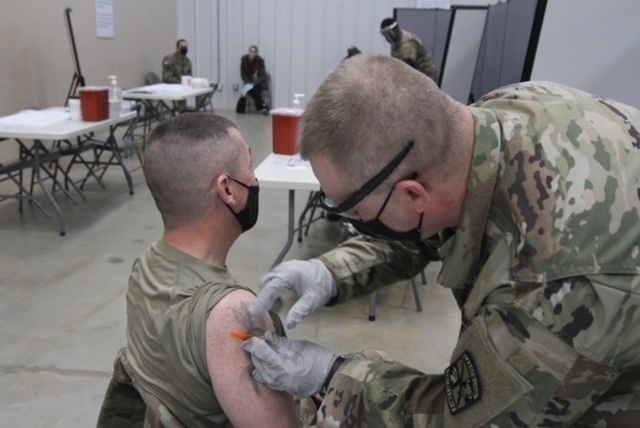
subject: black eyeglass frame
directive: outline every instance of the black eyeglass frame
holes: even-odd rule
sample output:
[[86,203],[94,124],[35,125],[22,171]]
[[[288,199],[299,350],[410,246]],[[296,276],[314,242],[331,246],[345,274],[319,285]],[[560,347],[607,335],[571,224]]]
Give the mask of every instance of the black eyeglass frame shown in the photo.
[[320,193],[319,200],[324,210],[332,213],[339,214],[343,213],[351,209],[369,195],[389,177],[415,145],[415,141],[410,141],[383,169],[368,181],[357,191],[341,203],[336,206],[327,204],[326,200],[326,195],[321,188]]

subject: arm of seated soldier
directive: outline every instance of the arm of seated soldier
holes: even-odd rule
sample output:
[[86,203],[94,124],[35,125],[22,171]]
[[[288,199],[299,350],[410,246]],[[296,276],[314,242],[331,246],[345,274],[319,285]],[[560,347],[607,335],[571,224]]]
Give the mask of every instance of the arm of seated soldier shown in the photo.
[[256,421],[260,421],[260,427],[289,427],[298,426],[293,397],[283,392],[272,390],[254,380],[251,373],[253,367],[249,355],[242,350],[242,339],[231,336],[232,331],[261,335],[267,330],[274,331],[273,323],[268,314],[254,317],[249,315],[248,308],[256,297],[249,292],[243,290],[232,292],[222,299],[212,310],[207,320],[206,331],[206,350],[208,370],[215,393],[224,411],[234,427],[249,427],[256,426]]
[[163,58],[163,64],[162,79],[164,83],[180,83],[181,81],[180,77],[175,77],[174,72],[173,62],[169,54]]

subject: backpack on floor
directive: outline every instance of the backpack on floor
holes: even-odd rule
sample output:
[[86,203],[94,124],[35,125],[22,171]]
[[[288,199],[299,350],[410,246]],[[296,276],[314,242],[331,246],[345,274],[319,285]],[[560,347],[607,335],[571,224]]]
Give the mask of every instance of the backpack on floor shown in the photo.
[[236,112],[239,113],[245,113],[246,105],[246,98],[243,96],[241,96],[238,101],[236,107]]

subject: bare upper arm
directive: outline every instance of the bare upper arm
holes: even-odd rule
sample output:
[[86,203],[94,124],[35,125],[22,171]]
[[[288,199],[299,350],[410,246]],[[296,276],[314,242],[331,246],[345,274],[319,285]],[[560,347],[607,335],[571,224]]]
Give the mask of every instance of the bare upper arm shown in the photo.
[[274,391],[255,381],[251,375],[252,365],[248,354],[242,350],[242,340],[231,336],[232,330],[261,336],[265,330],[273,330],[271,318],[267,315],[253,317],[249,315],[248,308],[256,297],[250,291],[238,290],[228,294],[213,308],[207,320],[206,331],[206,351],[208,370],[216,396],[225,413],[235,427],[256,426],[257,420],[262,427],[280,427],[297,426],[297,421],[293,397],[280,391]]

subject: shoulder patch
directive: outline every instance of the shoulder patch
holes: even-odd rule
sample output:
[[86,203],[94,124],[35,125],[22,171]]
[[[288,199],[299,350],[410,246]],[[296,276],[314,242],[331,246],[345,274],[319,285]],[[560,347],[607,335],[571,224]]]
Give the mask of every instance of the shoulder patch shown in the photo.
[[471,354],[465,352],[452,364],[444,370],[445,382],[446,399],[450,412],[454,415],[472,406],[481,399],[480,380],[474,363]]

